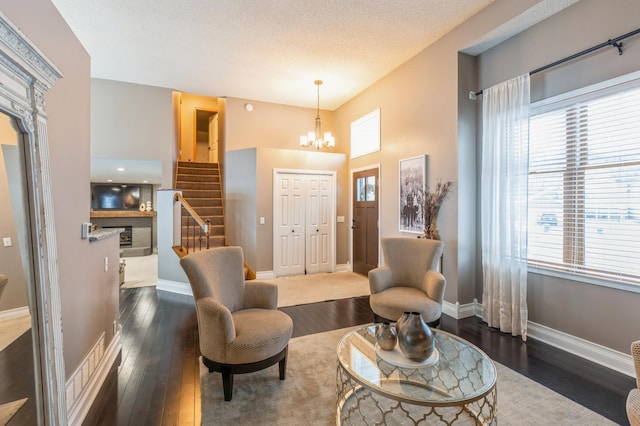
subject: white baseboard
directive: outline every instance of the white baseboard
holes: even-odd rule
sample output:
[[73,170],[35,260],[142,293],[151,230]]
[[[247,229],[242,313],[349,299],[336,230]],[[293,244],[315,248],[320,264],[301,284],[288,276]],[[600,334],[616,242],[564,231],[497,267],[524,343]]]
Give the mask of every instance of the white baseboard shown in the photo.
[[563,350],[611,369],[635,378],[635,374],[632,357],[631,356],[603,346],[557,330],[529,321],[527,327],[527,333],[529,338],[537,340]]
[[442,309],[443,313],[456,319],[460,319],[475,316],[477,316],[477,309],[478,303],[474,298],[474,302],[462,305],[458,302],[452,303],[451,302],[443,301],[443,305]]
[[70,426],[81,425],[89,411],[96,397],[103,385],[122,347],[122,339],[120,328],[113,338],[109,346],[105,351],[104,346],[105,334],[103,333],[98,341],[71,377],[66,384],[67,413],[68,423]]
[[22,307],[0,311],[0,320],[9,320],[30,315],[30,311],[28,306]]
[[[613,370],[635,378],[635,372],[631,355],[626,354],[580,338],[548,327],[528,320],[527,329],[528,338],[534,339],[550,345]],[[482,305],[475,300],[473,303],[462,305],[458,303],[443,302],[443,313],[456,319],[464,318],[474,316],[482,317]]]
[[190,284],[170,280],[158,279],[156,287],[157,290],[163,291],[185,295],[189,296],[193,296]]
[[257,272],[256,273],[256,279],[259,280],[275,279],[275,275],[274,271],[259,271]]

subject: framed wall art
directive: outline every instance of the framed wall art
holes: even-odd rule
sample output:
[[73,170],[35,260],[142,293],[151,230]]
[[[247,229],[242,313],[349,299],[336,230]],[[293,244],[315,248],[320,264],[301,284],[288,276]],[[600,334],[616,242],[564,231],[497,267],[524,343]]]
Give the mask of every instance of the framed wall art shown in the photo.
[[399,160],[399,231],[422,234],[424,230],[423,197],[426,189],[427,163],[428,155],[421,155],[415,157]]

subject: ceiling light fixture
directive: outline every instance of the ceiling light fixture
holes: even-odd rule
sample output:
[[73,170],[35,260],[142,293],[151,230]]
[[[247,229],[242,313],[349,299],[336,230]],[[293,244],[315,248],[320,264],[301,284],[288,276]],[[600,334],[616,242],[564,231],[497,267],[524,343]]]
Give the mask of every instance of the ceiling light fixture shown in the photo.
[[300,146],[305,147],[314,147],[318,150],[324,147],[330,148],[335,146],[335,139],[331,134],[331,132],[326,132],[322,135],[319,105],[320,94],[319,96],[320,87],[323,83],[322,80],[315,80],[314,82],[317,86],[317,115],[315,119],[315,124],[314,131],[310,131],[307,135],[300,136]]

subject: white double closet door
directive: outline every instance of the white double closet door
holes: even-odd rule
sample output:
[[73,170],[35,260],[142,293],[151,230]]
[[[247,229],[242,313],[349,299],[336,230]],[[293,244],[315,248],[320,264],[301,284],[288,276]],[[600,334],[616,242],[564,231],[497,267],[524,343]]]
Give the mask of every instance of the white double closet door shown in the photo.
[[274,171],[274,272],[275,276],[298,275],[333,271],[335,262],[335,183],[336,177],[335,172],[306,173],[278,170]]

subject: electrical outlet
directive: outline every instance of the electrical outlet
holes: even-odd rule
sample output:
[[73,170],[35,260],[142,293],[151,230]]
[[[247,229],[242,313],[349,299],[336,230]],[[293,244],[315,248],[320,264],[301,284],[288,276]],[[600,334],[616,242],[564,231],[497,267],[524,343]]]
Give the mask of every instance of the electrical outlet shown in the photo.
[[11,247],[12,245],[12,241],[10,237],[4,237],[3,240],[3,246],[6,247]]
[[109,264],[108,257],[105,257],[104,260],[104,271],[107,272],[108,270]]

